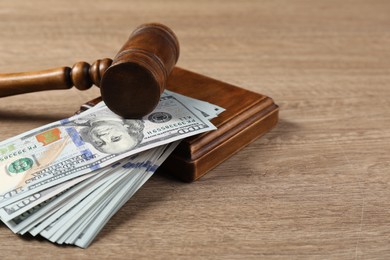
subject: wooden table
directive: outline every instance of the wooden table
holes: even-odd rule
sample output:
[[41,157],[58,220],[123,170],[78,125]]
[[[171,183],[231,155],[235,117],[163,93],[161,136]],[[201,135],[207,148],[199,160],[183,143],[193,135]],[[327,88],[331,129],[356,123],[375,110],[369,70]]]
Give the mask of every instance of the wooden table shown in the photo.
[[[98,58],[113,57],[133,29],[143,22],[157,21],[169,25],[177,34],[181,43],[179,66],[273,97],[280,106],[280,122],[274,130],[240,152],[195,183],[186,184],[164,175],[156,175],[113,217],[88,249],[57,246],[43,240],[15,235],[4,225],[0,224],[0,245],[1,259],[194,259],[307,259],[389,259],[390,252],[390,2],[386,0],[325,1],[208,1],[204,0],[192,1],[27,1],[1,0],[0,5],[0,72],[11,72],[37,70],[72,64],[81,60],[91,62]],[[0,99],[0,140],[5,139],[40,125],[69,116],[84,102],[98,95],[97,88],[86,92],[74,90],[30,94]]]

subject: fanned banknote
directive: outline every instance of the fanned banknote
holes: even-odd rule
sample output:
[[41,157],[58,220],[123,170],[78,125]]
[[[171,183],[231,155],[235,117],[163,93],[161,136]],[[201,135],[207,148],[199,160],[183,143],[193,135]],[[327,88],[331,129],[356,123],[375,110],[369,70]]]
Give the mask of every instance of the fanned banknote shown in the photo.
[[88,246],[107,222],[152,175],[176,147],[181,139],[197,134],[216,129],[209,121],[225,109],[209,103],[167,91],[162,94],[159,105],[154,111],[140,120],[126,120],[112,113],[103,102],[78,115],[24,133],[0,143],[0,218],[14,233],[40,235],[52,242],[63,244],[74,244],[84,248]]
[[4,152],[0,157],[0,208],[27,196],[90,172],[95,171],[131,155],[196,134],[216,129],[211,123],[195,109],[188,107],[173,96],[162,96],[156,109],[141,120],[129,120],[121,118],[113,113],[105,106],[90,110],[65,120],[59,121],[28,132],[0,143],[0,150]]

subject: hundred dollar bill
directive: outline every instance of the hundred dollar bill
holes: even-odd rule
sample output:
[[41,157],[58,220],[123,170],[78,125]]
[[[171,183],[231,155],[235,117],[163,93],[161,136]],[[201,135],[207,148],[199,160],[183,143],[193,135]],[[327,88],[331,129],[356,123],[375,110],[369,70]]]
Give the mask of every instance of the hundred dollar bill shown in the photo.
[[104,105],[87,111],[73,117],[38,128],[4,141],[0,143],[0,208],[4,206],[40,191],[106,166],[121,159],[148,149],[175,141],[216,128],[200,113],[195,109],[189,107],[173,96],[167,95],[161,97],[159,104],[154,111],[140,120],[130,120],[124,119],[114,114]]
[[22,234],[28,231],[35,236],[53,223],[55,223],[61,216],[65,214],[81,201],[88,196],[94,191],[106,183],[115,180],[116,175],[114,171],[110,172],[105,172],[104,174],[95,176],[93,176],[98,178],[91,178],[83,182],[68,190],[65,194],[53,199],[50,199],[50,202],[42,207],[38,206],[22,215],[27,215],[22,219],[17,218],[5,223],[7,224],[15,225],[13,230],[20,230]]
[[[65,214],[61,214],[60,218],[55,221],[45,228],[40,234],[42,236],[48,239],[53,242],[60,238],[63,233],[74,226],[80,224],[80,221],[84,215],[90,213],[93,209],[93,207],[97,205],[101,199],[109,196],[117,191],[116,187],[123,184],[129,182],[125,179],[129,176],[120,170],[116,170],[109,178],[105,178],[104,182],[101,186],[96,189],[91,189],[93,190],[88,196],[84,196],[79,199],[74,200],[73,203],[75,203]],[[143,154],[134,160],[133,161],[137,164],[144,164],[147,160],[148,154]],[[133,167],[130,171],[141,169],[137,167]],[[130,177],[134,177],[136,175],[130,174]]]
[[[154,170],[148,170],[142,174],[138,180],[137,185],[130,185],[126,184],[124,188],[122,188],[115,193],[114,198],[110,199],[107,204],[99,214],[92,220],[94,221],[89,221],[88,226],[84,229],[76,233],[77,234],[65,242],[73,245],[74,244],[80,247],[85,248],[89,245],[112,216],[131,198],[134,194],[153,174]],[[157,165],[161,165],[176,147],[178,144],[178,142],[168,145],[162,154],[155,163]]]
[[[161,146],[148,151],[147,157],[142,158],[123,164],[119,171],[122,171],[122,175],[126,176],[126,180],[119,180],[115,186],[110,187],[114,190],[105,195],[101,191],[92,197],[96,198],[81,208],[89,208],[85,212],[81,212],[80,209],[73,208],[65,214],[72,216],[67,219],[61,219],[62,223],[57,220],[47,233],[47,231],[40,232],[41,236],[45,237],[51,241],[61,244],[65,243],[69,244],[73,244],[83,236],[83,242],[92,241],[94,236],[104,225],[109,218],[108,214],[114,214],[117,203],[118,205],[117,195],[119,195],[120,201],[127,199],[120,195],[125,190],[132,189],[133,193],[141,187],[144,182],[148,179],[174,149],[178,144],[177,142],[165,146]],[[57,225],[60,229],[53,230]]]
[[[128,168],[129,165],[121,169],[122,173],[121,175],[126,179],[118,180],[120,179],[115,180],[115,185],[110,185],[109,190],[104,195],[104,191],[97,191],[95,195],[90,194],[93,198],[87,204],[81,205],[76,205],[80,208],[75,207],[66,213],[68,215],[56,222],[51,226],[40,232],[40,235],[53,242],[60,243],[58,244],[67,243],[75,244],[73,243],[79,239],[81,235],[86,239],[83,234],[89,229],[93,228],[93,232],[97,232],[103,227],[97,224],[106,219],[104,212],[112,213],[112,209],[117,203],[114,199],[118,195],[122,198],[124,197],[119,195],[129,187],[134,190],[137,190],[147,178],[155,171],[156,167]],[[153,156],[148,159],[155,167],[158,162],[158,157],[151,155]],[[163,150],[159,150],[157,155],[163,152]],[[166,155],[169,151],[164,151]],[[144,174],[146,173],[151,173],[148,175]],[[92,222],[95,224],[91,226]]]
[[67,190],[65,190],[34,207],[9,221],[2,221],[15,233],[23,234],[30,230],[39,223],[49,217],[55,212],[67,204],[69,200],[73,197],[82,195],[85,190],[86,189],[100,180],[106,177],[107,173],[95,175],[82,182],[75,185]]
[[40,235],[48,239],[53,242],[60,236],[59,230],[69,228],[75,223],[71,220],[74,218],[80,218],[84,214],[89,211],[94,204],[98,202],[96,198],[97,196],[101,196],[105,197],[110,195],[115,189],[115,184],[118,185],[124,182],[124,180],[127,176],[118,171],[113,174],[114,178],[111,178],[102,185],[96,189],[92,191],[90,195],[84,198],[80,201],[73,207],[70,210],[71,214],[63,214],[57,219],[43,230]]
[[[73,179],[64,183],[56,185],[27,197],[19,201],[10,204],[0,209],[0,217],[2,221],[8,225],[13,232],[19,232],[27,223],[34,218],[30,215],[35,215],[39,209],[42,214],[42,206],[47,204],[48,201],[56,203],[64,199],[69,194],[73,192],[63,193],[70,188],[75,191],[79,187],[73,187],[82,182],[85,182],[82,185],[84,191],[88,189],[83,185],[87,183],[84,180],[88,179],[88,182],[95,185],[96,180],[101,180],[106,183],[108,175],[119,168],[121,165],[123,169],[127,169],[138,170],[143,168],[156,170],[159,165],[158,165],[146,157],[145,158],[144,154],[148,155],[153,153],[158,148],[158,150],[164,150],[164,145],[136,155],[126,158],[108,167],[102,169]],[[55,202],[51,199],[55,197]],[[23,220],[23,224],[19,225]],[[59,194],[61,198],[59,199]]]
[[165,90],[162,95],[165,96],[173,96],[187,105],[192,107],[196,109],[209,120],[216,117],[225,110],[225,109],[221,107],[214,104],[186,96],[167,90]]
[[[78,193],[78,196],[74,197],[61,207],[59,210],[52,214],[43,221],[28,230],[33,236],[39,234],[48,238],[56,234],[59,235],[58,230],[63,228],[67,224],[71,223],[69,217],[73,218],[75,214],[80,214],[82,210],[87,209],[88,203],[78,207],[79,203],[91,202],[94,203],[106,197],[106,194],[101,190],[96,191],[96,189],[105,189],[103,186],[107,188],[111,186],[110,184],[117,182],[125,183],[131,186],[133,182],[126,181],[126,183],[120,179],[123,177],[138,178],[139,174],[145,170],[154,172],[161,163],[159,158],[157,160],[150,157],[157,153],[164,153],[162,156],[173,151],[169,149],[165,150],[163,145],[159,147],[155,148],[125,159],[111,167],[113,171],[108,175],[102,178],[96,183],[91,183],[93,186],[84,187],[82,191]],[[8,224],[14,225],[15,229],[24,224],[19,224],[17,219]],[[49,206],[57,203],[57,199],[49,204]],[[28,218],[34,219],[35,212]],[[75,225],[81,222],[77,218]],[[60,200],[65,196],[61,196],[58,200]],[[170,148],[173,145],[169,144]],[[111,193],[118,193],[115,191]]]
[[49,188],[33,194],[27,197],[0,208],[0,219],[4,222],[8,221],[20,215],[43,202],[51,198],[77,184],[89,178],[94,175],[103,173],[102,171],[89,173],[79,177],[73,179],[67,182],[56,185]]

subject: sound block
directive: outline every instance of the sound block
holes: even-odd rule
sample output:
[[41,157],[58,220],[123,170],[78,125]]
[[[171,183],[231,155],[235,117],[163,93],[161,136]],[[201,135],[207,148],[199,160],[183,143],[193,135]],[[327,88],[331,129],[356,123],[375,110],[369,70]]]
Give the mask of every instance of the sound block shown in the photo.
[[[184,139],[174,151],[162,165],[160,170],[173,175],[184,181],[189,182],[197,180],[221,163],[253,141],[267,132],[277,124],[279,107],[267,96],[249,91],[175,66],[169,78],[166,89],[188,96],[215,104],[226,109],[225,111],[211,121],[218,129],[214,131],[208,132]],[[88,105],[94,104],[92,100]]]
[[271,98],[192,72],[176,67],[172,72],[169,78],[167,86],[168,89],[181,94],[215,104],[227,109],[216,118],[212,119],[212,123],[218,128],[217,130],[184,139],[177,148],[163,164],[161,169],[167,172],[173,174],[182,180],[190,182],[198,179],[250,143],[267,132],[277,124],[278,118],[278,107]]

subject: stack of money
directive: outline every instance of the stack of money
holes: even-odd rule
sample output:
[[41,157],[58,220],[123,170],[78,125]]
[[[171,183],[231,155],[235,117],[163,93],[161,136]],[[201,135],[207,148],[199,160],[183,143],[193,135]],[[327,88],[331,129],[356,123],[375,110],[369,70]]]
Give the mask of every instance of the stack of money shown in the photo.
[[107,222],[133,195],[152,175],[176,147],[181,139],[215,129],[209,120],[224,110],[212,104],[183,96],[166,90],[161,97],[159,104],[153,112],[139,120],[124,119],[114,114],[102,103],[70,118],[55,122],[11,138],[0,143],[0,218],[14,233],[39,235],[53,242],[61,244],[73,244],[83,248],[87,248]]

